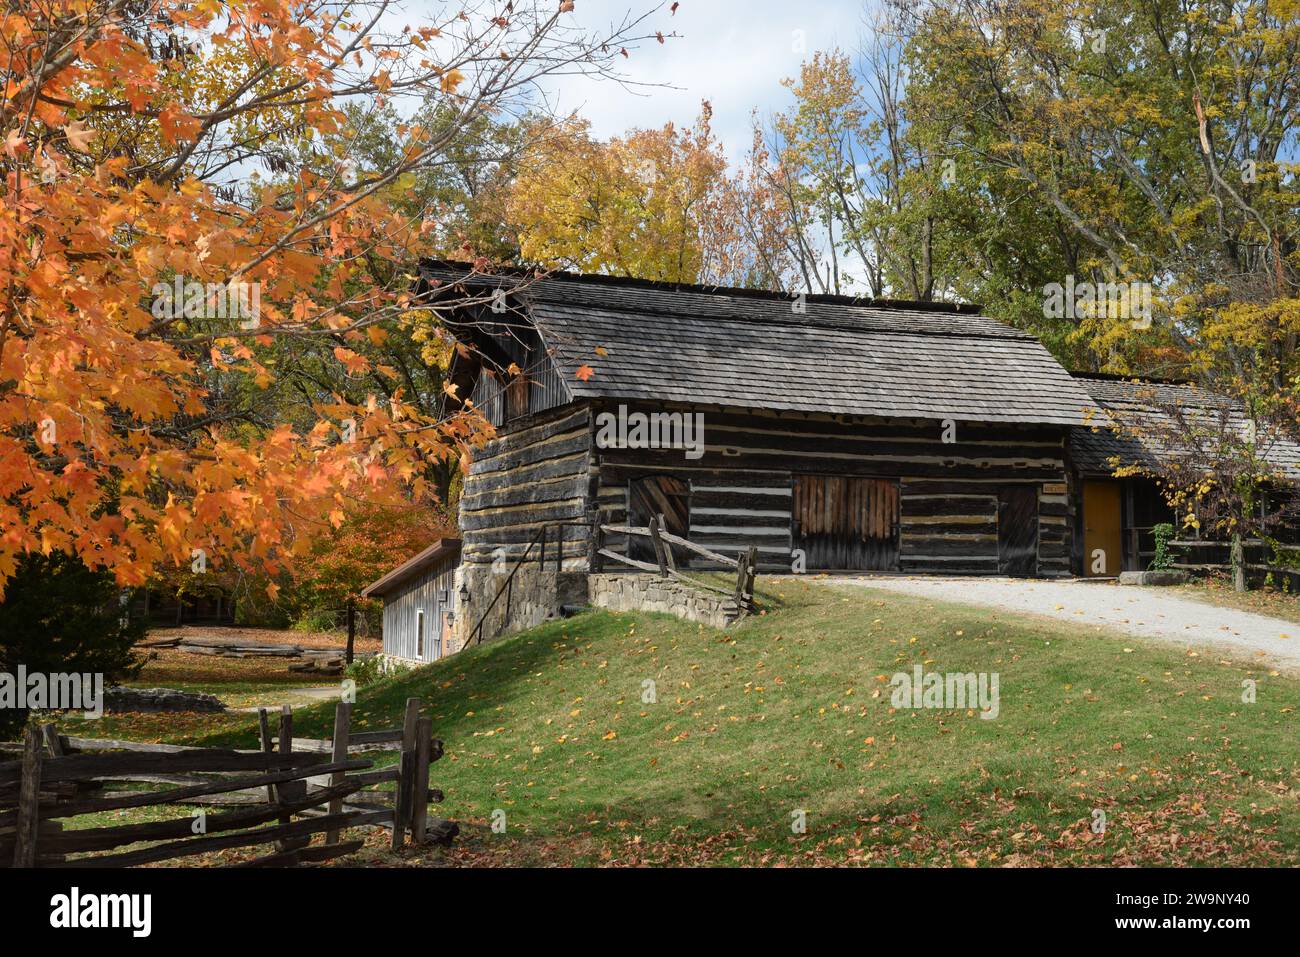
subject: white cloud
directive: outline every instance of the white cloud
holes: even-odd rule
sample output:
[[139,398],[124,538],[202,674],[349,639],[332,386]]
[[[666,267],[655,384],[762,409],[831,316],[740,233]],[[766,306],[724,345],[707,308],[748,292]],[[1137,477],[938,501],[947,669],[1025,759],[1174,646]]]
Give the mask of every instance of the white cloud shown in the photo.
[[[628,89],[616,83],[582,77],[565,77],[553,86],[554,105],[561,111],[575,110],[591,121],[594,135],[605,139],[633,128],[659,127],[670,121],[686,126],[694,121],[703,98],[713,103],[715,132],[733,160],[743,154],[750,142],[751,112],[757,108],[762,117],[788,104],[789,94],[781,85],[782,78],[796,75],[801,62],[815,51],[836,45],[855,49],[861,29],[863,4],[857,0],[681,0],[676,14],[670,16],[667,2],[647,22],[647,32],[663,30],[665,44],[649,41],[622,62],[622,73],[634,84],[671,85]],[[575,0],[575,24],[598,30],[652,8],[653,3],[636,4],[634,0]]]

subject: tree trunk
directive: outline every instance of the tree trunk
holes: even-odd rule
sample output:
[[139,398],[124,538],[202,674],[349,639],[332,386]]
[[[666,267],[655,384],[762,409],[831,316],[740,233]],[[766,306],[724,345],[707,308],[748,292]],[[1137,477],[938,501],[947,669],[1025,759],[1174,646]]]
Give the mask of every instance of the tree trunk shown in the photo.
[[346,664],[351,665],[354,661],[354,650],[356,630],[356,614],[355,599],[349,598],[347,605],[347,640],[345,656]]
[[1234,531],[1231,546],[1231,561],[1234,589],[1239,592],[1247,591],[1244,552],[1240,531]]

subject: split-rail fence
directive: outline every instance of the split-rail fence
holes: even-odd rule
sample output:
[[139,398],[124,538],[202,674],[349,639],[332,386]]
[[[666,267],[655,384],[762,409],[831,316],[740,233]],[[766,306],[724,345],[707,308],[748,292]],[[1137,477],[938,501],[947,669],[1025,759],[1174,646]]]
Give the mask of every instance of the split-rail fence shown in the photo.
[[[390,828],[392,849],[429,842],[449,843],[459,830],[454,822],[428,818],[428,803],[442,801],[441,792],[428,786],[430,764],[442,757],[443,743],[431,735],[431,718],[420,716],[420,699],[408,699],[402,728],[352,733],[350,703],[337,704],[333,739],[293,738],[292,710],[286,705],[279,715],[278,734],[273,736],[265,708],[259,714],[261,749],[248,751],[80,738],[60,735],[53,724],[28,726],[22,744],[0,748],[21,754],[17,760],[0,761],[0,867],[128,867],[269,844],[269,852],[235,866],[287,866],[331,860],[359,850],[362,840],[343,840],[343,831],[362,825]],[[76,818],[112,811],[194,804],[204,808],[188,817],[117,825],[76,827]],[[397,765],[378,768],[360,753],[396,749],[401,753]],[[107,790],[125,784],[163,785],[162,789]],[[206,807],[232,804],[234,810],[209,813]],[[392,792],[368,790],[392,782]]]

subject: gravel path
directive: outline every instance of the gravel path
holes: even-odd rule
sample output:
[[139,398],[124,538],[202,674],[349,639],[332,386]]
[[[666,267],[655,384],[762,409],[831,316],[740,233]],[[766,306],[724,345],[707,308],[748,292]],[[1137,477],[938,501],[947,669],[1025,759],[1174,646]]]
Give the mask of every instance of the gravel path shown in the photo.
[[1177,597],[1160,588],[1119,585],[1105,582],[1022,580],[1009,578],[865,577],[832,576],[830,581],[898,592],[945,601],[985,606],[1087,625],[1106,627],[1137,637],[1154,639],[1192,647],[1213,646],[1247,660],[1264,658],[1280,666],[1300,671],[1300,624],[1245,611],[1220,607],[1187,598]]

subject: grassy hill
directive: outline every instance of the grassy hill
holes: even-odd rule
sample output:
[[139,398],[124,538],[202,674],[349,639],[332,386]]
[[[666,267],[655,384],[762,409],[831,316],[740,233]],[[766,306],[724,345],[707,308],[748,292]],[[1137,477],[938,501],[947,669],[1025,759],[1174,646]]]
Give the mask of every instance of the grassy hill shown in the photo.
[[[354,713],[358,727],[393,726],[408,696],[421,696],[448,751],[430,777],[448,796],[439,813],[467,824],[455,850],[424,852],[431,863],[840,863],[964,865],[1054,864],[1300,864],[1300,682],[1252,664],[961,606],[935,604],[883,593],[789,580],[760,595],[766,613],[725,632],[659,615],[590,613],[480,647],[363,690]],[[1001,714],[985,721],[974,711],[892,709],[889,676],[919,664],[927,671],[998,672]],[[296,733],[327,737],[333,708],[299,710]],[[1242,679],[1257,681],[1257,703],[1242,703]],[[489,830],[494,810],[504,812],[505,833]],[[1104,836],[1091,831],[1095,811],[1106,813]],[[791,831],[798,811],[806,815],[806,833]]]

